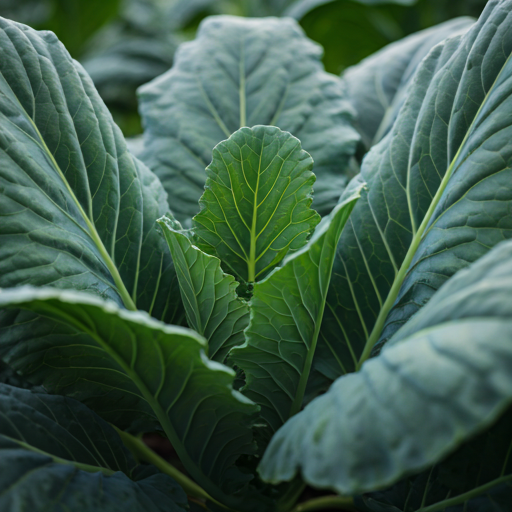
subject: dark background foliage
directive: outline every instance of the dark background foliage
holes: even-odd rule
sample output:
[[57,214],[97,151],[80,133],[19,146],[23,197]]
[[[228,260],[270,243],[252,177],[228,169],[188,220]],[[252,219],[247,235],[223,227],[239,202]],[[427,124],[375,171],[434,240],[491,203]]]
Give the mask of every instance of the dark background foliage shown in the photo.
[[[234,14],[246,16],[282,15],[289,8],[300,2],[287,0],[0,0],[0,16],[27,24],[37,29],[45,29],[54,31],[74,58],[82,62],[92,77],[98,89],[126,136],[138,135],[142,130],[137,109],[136,91],[137,87],[166,71],[172,65],[174,52],[179,43],[193,38],[199,22],[208,14]],[[309,37],[324,47],[324,63],[327,71],[337,74],[388,44],[412,33],[458,16],[468,15],[478,17],[487,0],[412,0],[395,2],[383,0],[333,0],[319,5],[300,17],[300,23]]]

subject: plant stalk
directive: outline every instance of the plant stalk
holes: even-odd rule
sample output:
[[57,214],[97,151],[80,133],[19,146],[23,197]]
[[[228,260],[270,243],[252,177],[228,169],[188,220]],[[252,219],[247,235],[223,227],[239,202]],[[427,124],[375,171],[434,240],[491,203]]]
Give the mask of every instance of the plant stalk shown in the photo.
[[417,512],[440,512],[445,510],[446,508],[462,504],[471,499],[483,494],[490,489],[501,484],[512,480],[512,474],[510,474],[505,476],[498,478],[458,496],[444,500],[429,506],[420,508]]

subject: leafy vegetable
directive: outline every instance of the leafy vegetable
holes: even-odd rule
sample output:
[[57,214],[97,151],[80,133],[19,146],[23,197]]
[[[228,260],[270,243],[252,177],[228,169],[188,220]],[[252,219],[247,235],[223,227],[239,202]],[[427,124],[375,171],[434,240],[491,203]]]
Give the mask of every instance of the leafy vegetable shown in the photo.
[[302,150],[300,141],[288,133],[273,127],[257,126],[253,128],[241,128],[228,139],[215,147],[212,162],[207,169],[207,179],[204,193],[200,200],[201,212],[193,218],[194,232],[205,243],[213,248],[225,267],[243,281],[252,283],[259,280],[284,258],[287,253],[302,247],[320,219],[317,213],[310,209],[312,198],[312,187],[316,176],[311,172],[312,160],[309,154]]
[[3,510],[18,510],[23,511],[48,509],[59,510],[80,508],[84,512],[128,510],[150,512],[178,512],[186,508],[186,495],[173,480],[150,467],[142,468],[137,465],[113,428],[80,403],[68,398],[33,393],[0,383],[0,490],[0,505]]
[[335,488],[340,493],[353,495],[388,485],[411,472],[426,469],[471,436],[492,424],[512,401],[511,371],[512,303],[508,298],[512,291],[512,243],[508,242],[496,248],[480,261],[451,279],[415,317],[410,323],[397,333],[378,357],[366,362],[360,372],[340,378],[327,393],[314,401],[284,426],[271,441],[260,470],[264,479],[274,482],[291,479],[300,466],[304,480],[315,486]]
[[449,37],[465,32],[475,22],[470,18],[458,18],[417,33],[390,45],[356,65],[346,70],[343,75],[347,85],[348,95],[352,104],[357,109],[357,127],[367,148],[380,141],[390,130],[407,96],[408,90],[414,78],[418,67],[434,46]]
[[310,242],[299,251],[287,257],[281,266],[255,285],[250,305],[251,320],[246,332],[247,344],[231,350],[232,361],[244,370],[248,384],[240,391],[262,407],[261,415],[268,425],[272,433],[301,408],[317,342],[329,284],[336,247],[343,228],[359,196],[359,191],[343,203],[337,206],[316,231]]
[[209,343],[209,358],[223,363],[231,347],[242,344],[244,340],[243,330],[247,327],[249,319],[249,311],[247,305],[239,299],[236,294],[237,283],[233,277],[222,272],[219,259],[203,252],[193,244],[187,232],[183,230],[180,224],[175,220],[164,217],[158,221],[163,230],[176,266],[182,297],[187,315],[188,325],[207,339]]
[[[349,371],[355,369],[350,354],[350,348],[363,363],[379,339],[384,342],[423,305],[448,278],[483,255],[493,246],[512,235],[510,211],[512,200],[509,135],[512,129],[509,115],[512,38],[507,26],[511,16],[509,0],[490,2],[480,21],[462,37],[456,36],[435,47],[419,68],[404,105],[390,134],[368,154],[361,169],[361,176],[368,184],[368,193],[363,193],[340,240],[321,338],[330,340],[334,352]],[[326,377],[331,378],[344,372],[333,360],[328,373],[325,360],[317,362]]]
[[58,322],[62,329],[59,335],[48,336],[48,322],[40,321],[27,333],[23,315],[15,312],[9,321],[0,323],[10,325],[1,331],[0,349],[3,357],[15,368],[29,374],[32,381],[40,382],[50,391],[77,397],[109,421],[122,428],[130,427],[137,431],[163,429],[191,475],[213,497],[221,496],[226,503],[236,503],[236,496],[222,495],[221,487],[234,494],[251,478],[243,475],[233,466],[240,454],[251,454],[254,450],[250,427],[257,408],[242,396],[230,389],[235,373],[228,368],[208,360],[204,354],[206,340],[190,330],[157,322],[144,313],[128,311],[84,293],[59,291],[49,288],[20,287],[15,289],[0,291],[0,306],[27,309],[41,316]]
[[0,211],[2,215],[0,257],[2,264],[0,287],[9,287],[25,284],[82,290],[111,300],[130,309],[143,309],[168,322],[176,318],[179,307],[174,290],[175,273],[164,241],[159,237],[155,220],[167,211],[164,192],[154,175],[128,153],[122,136],[80,65],[73,61],[54,35],[48,32],[37,32],[25,26],[0,19],[0,44],[6,57],[0,60]]
[[351,174],[349,161],[355,150],[358,135],[351,125],[352,111],[344,96],[340,79],[325,73],[320,62],[321,50],[305,38],[297,24],[290,19],[246,19],[225,16],[208,19],[201,24],[196,41],[182,45],[176,54],[173,69],[140,89],[140,106],[144,129],[145,150],[141,157],[161,180],[169,195],[169,206],[178,220],[183,223],[198,212],[197,203],[202,194],[206,177],[204,170],[210,160],[212,148],[241,127],[259,125],[275,125],[299,138],[305,150],[310,152],[315,161],[316,186],[314,207],[322,214],[328,213],[336,203]]

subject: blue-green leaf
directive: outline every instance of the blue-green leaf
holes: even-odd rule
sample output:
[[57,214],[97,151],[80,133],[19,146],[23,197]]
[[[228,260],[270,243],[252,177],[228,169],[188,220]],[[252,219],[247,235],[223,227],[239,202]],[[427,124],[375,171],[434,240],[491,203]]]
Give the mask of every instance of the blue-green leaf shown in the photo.
[[230,360],[244,371],[247,383],[240,391],[261,406],[261,415],[267,424],[269,437],[292,415],[298,412],[302,405],[320,330],[336,247],[341,233],[360,194],[360,189],[350,198],[338,206],[323,221],[308,244],[299,251],[287,257],[280,268],[276,269],[263,280],[255,285],[250,305],[251,320],[246,332],[246,344],[230,351]]
[[352,172],[349,167],[349,160],[354,153],[359,136],[351,124],[353,110],[345,99],[341,78],[325,73],[321,61],[322,49],[307,39],[295,20],[273,18],[255,19],[227,16],[209,17],[201,24],[195,41],[183,44],[177,51],[173,69],[139,89],[140,105],[144,128],[145,150],[141,158],[160,178],[169,195],[169,205],[177,219],[183,223],[198,212],[197,203],[203,192],[206,176],[204,170],[210,161],[213,147],[243,126],[274,125],[297,136],[315,161],[316,184],[314,207],[322,214],[328,213],[335,205]]

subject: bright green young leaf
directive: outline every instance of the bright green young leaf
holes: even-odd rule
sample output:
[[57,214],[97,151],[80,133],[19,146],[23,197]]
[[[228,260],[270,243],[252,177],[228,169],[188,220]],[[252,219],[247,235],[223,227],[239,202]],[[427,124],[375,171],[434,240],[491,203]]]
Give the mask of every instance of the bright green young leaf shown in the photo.
[[[208,344],[203,337],[191,330],[158,322],[145,313],[128,311],[88,294],[44,288],[21,287],[0,292],[0,308],[21,308],[0,311],[0,324],[9,326],[0,330],[0,351],[2,358],[33,381],[42,384],[51,392],[72,396],[85,403],[104,418],[122,429],[129,428],[136,431],[164,430],[190,475],[212,496],[229,505],[240,506],[236,494],[251,479],[251,475],[241,473],[234,465],[239,456],[254,453],[251,426],[258,408],[242,395],[231,389],[235,371],[208,360],[204,352]],[[35,321],[27,320],[27,309],[41,316]]]
[[0,19],[0,143],[0,287],[11,287],[26,284],[81,290],[112,300],[131,309],[144,309],[156,317],[169,322],[173,320],[179,303],[176,277],[168,251],[154,222],[168,210],[164,190],[154,175],[127,152],[123,137],[81,66],[74,62],[52,32],[36,32],[27,26]]
[[207,245],[213,247],[225,270],[235,275],[243,282],[255,282],[260,280],[291,251],[295,251],[304,245],[320,219],[319,215],[310,208],[315,177],[312,171],[313,163],[311,156],[301,149],[301,142],[289,133],[271,126],[256,126],[252,128],[242,128],[214,148],[212,162],[207,169],[207,179],[204,193],[200,200],[201,212],[193,218],[194,233]]
[[195,246],[190,239],[187,232],[183,230],[179,222],[164,216],[158,221],[163,231],[171,252],[179,281],[181,294],[187,317],[188,325],[208,340],[209,348],[209,358],[222,363],[231,348],[244,342],[244,330],[247,326],[249,321],[249,307],[237,297],[236,290],[239,284],[232,276],[224,273],[221,268],[219,259],[205,253]]
[[139,468],[113,428],[82,404],[72,399],[44,394],[37,394],[0,383],[0,507],[1,511],[32,512],[36,510],[78,510],[86,512],[179,512],[187,508],[187,496],[174,480],[150,467]]
[[[435,47],[419,68],[404,105],[391,133],[365,157],[360,176],[368,183],[368,192],[363,192],[339,243],[321,336],[330,341],[333,356],[318,362],[324,375],[332,380],[355,367],[351,361],[351,352],[366,360],[378,338],[387,339],[424,304],[449,277],[479,258],[500,241],[512,237],[512,119],[510,112],[512,108],[512,0],[491,0],[481,18],[465,35],[451,38]],[[338,366],[335,354],[345,367]]]
[[315,232],[310,242],[298,252],[287,257],[280,268],[276,269],[263,280],[255,285],[250,305],[251,319],[246,334],[246,344],[231,350],[229,359],[245,372],[246,384],[241,391],[261,406],[261,415],[269,427],[269,437],[291,416],[299,411],[302,405],[318,338],[337,244],[343,228],[359,196],[359,190],[352,197],[336,207]]
[[378,142],[390,131],[407,96],[408,91],[418,67],[433,47],[448,37],[463,33],[476,21],[472,18],[460,17],[422,31],[391,44],[364,60],[358,65],[348,68],[342,75],[347,85],[347,92],[351,102],[357,111],[356,126],[367,149]]
[[497,247],[475,264],[454,276],[431,300],[385,347],[381,354],[365,363],[360,372],[340,377],[327,393],[317,398],[283,427],[273,438],[262,461],[260,472],[264,480],[275,482],[291,479],[299,469],[306,483],[322,488],[332,488],[344,495],[352,495],[385,487],[409,474],[423,470],[437,462],[468,439],[492,425],[512,402],[512,240]]
[[320,60],[322,50],[306,38],[297,23],[290,19],[244,19],[239,17],[219,16],[209,18],[201,24],[195,41],[183,44],[178,50],[171,70],[140,89],[140,106],[144,128],[145,150],[141,158],[160,178],[169,195],[169,205],[178,220],[183,223],[199,212],[197,203],[203,192],[206,179],[205,169],[210,161],[212,148],[243,126],[275,125],[299,138],[304,148],[315,160],[316,187],[314,207],[322,214],[328,213],[335,205],[352,173],[348,166],[359,137],[351,125],[352,109],[345,99],[341,78],[325,73]]

